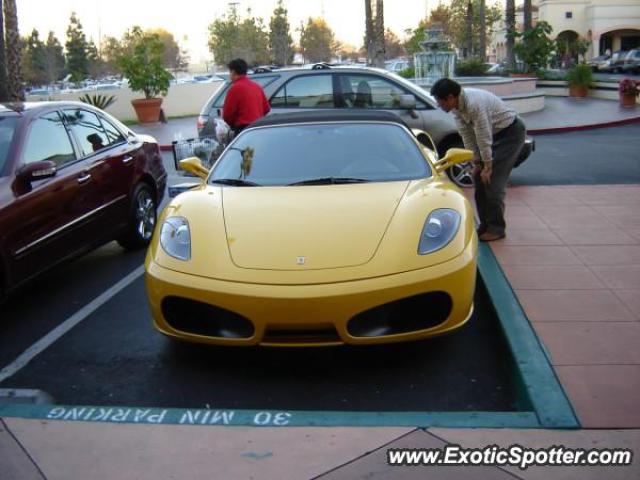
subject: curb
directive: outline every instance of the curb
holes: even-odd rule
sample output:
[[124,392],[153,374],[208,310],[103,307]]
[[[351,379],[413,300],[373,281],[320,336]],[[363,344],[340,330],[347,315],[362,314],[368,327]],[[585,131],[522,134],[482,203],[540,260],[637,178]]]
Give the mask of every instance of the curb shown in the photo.
[[535,129],[527,129],[527,133],[535,135],[538,134],[546,134],[561,133],[587,130],[605,128],[620,126],[637,123],[640,123],[640,116],[619,120],[609,122],[594,124],[581,125],[565,127],[558,127]]

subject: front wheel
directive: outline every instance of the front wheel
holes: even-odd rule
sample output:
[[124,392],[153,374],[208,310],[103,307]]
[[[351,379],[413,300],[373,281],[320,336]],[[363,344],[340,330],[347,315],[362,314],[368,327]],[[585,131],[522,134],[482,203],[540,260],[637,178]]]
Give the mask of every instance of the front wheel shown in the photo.
[[133,200],[131,206],[129,224],[127,228],[127,232],[117,240],[122,247],[129,250],[134,250],[144,248],[150,243],[156,223],[157,217],[157,207],[155,197],[150,187],[144,183],[140,183],[135,188],[132,196]]
[[[472,162],[466,162],[451,166],[448,170],[447,168],[447,174],[453,183],[462,188],[471,188],[474,186],[473,171],[474,166]],[[465,148],[461,140],[457,140],[452,143],[447,145],[441,149],[441,155],[444,156],[449,148]]]

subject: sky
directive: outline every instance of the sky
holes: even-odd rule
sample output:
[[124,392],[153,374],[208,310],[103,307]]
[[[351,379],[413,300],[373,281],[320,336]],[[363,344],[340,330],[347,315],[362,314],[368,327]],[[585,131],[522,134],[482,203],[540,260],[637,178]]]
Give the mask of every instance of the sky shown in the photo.
[[[53,31],[63,45],[66,38],[66,30],[71,12],[76,11],[88,39],[93,39],[97,45],[99,37],[112,36],[119,38],[125,30],[134,25],[139,25],[144,28],[163,28],[171,32],[181,45],[187,49],[193,62],[200,62],[211,59],[207,48],[208,26],[227,11],[229,2],[217,0],[17,0],[20,35],[26,36],[35,28],[39,31],[41,39],[45,39],[49,31]],[[340,41],[359,47],[363,43],[365,17],[363,0],[284,0],[295,42],[300,36],[293,30],[310,16],[319,17],[323,16]],[[424,17],[427,10],[436,7],[439,0],[386,0],[385,5],[385,25],[402,38],[406,29],[416,27],[419,19]],[[253,16],[263,17],[267,25],[278,0],[230,0],[238,4],[238,11],[244,15],[247,8],[251,8]]]

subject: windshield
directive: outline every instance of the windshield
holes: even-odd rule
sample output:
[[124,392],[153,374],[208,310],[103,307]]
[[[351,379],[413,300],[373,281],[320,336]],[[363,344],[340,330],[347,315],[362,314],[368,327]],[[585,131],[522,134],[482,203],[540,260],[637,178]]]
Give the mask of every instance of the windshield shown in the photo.
[[2,172],[6,163],[8,154],[10,148],[18,118],[13,116],[0,116],[0,172]]
[[366,123],[312,124],[279,126],[246,131],[228,148],[215,165],[209,180],[210,184],[223,184],[241,186],[268,186],[302,184],[324,184],[407,180],[427,177],[431,175],[430,167],[409,132],[398,125]]

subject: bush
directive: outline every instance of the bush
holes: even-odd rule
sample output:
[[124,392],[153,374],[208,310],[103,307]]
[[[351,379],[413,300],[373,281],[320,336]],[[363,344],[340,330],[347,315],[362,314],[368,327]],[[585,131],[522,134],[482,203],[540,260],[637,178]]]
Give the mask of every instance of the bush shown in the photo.
[[567,81],[570,86],[583,86],[590,87],[593,82],[593,73],[591,69],[588,65],[583,63],[576,65],[570,69],[567,73]]
[[86,94],[78,98],[80,101],[96,107],[102,110],[104,110],[114,103],[116,102],[116,97],[112,95],[111,96],[103,95],[92,95]]
[[482,60],[473,58],[475,59],[464,60],[457,62],[455,71],[456,75],[461,77],[468,76],[481,76],[486,74],[488,67]]
[[528,29],[523,33],[514,32],[509,35],[522,40],[513,47],[515,52],[521,60],[525,63],[526,73],[532,73],[547,66],[552,56],[555,46],[554,42],[547,36],[552,32],[552,28],[547,22],[541,21],[535,27]]
[[118,58],[118,63],[124,76],[128,79],[131,90],[144,92],[145,98],[150,99],[167,93],[172,76],[163,66],[164,45],[157,34],[144,32],[138,27],[134,27],[128,35],[131,40],[131,51],[123,54]]
[[408,68],[403,70],[399,72],[399,75],[403,77],[404,78],[411,79],[415,78],[415,69],[414,67],[410,67]]

